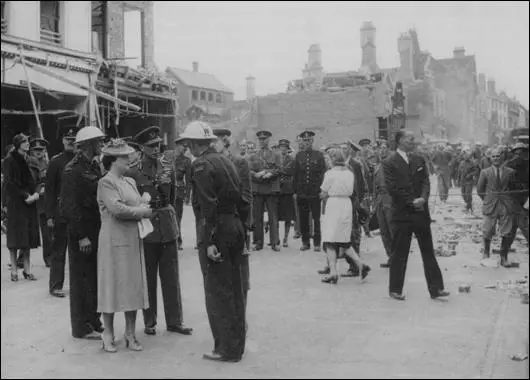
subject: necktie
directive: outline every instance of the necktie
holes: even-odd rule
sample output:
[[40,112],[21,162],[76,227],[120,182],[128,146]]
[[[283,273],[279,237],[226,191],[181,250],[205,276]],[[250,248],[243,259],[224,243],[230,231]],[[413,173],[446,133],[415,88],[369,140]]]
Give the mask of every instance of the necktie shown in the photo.
[[500,188],[501,183],[500,168],[496,168],[497,180],[497,184]]

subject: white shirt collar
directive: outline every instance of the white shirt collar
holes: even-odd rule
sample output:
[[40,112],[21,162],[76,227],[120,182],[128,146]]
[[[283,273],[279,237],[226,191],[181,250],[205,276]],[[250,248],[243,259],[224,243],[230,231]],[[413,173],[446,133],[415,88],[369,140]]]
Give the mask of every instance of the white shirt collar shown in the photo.
[[397,150],[396,150],[399,155],[400,153],[400,156],[404,159],[407,164],[409,164],[409,159],[407,155],[408,154],[402,151],[402,150],[398,148]]

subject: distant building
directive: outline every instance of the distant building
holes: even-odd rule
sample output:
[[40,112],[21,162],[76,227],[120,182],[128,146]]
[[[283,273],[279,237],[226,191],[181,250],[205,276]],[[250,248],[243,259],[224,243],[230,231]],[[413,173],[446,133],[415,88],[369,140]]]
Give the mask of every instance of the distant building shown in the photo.
[[232,105],[234,97],[234,92],[226,86],[213,75],[199,71],[199,62],[193,62],[192,66],[192,70],[170,67],[166,69],[166,74],[176,81],[179,97],[179,107],[183,115],[182,126],[194,119],[201,118],[212,123],[219,123],[230,119],[230,109]]

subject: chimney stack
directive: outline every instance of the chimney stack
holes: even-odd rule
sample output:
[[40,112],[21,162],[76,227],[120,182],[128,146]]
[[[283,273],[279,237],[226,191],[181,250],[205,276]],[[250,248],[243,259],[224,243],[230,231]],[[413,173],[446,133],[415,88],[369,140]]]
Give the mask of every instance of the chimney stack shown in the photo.
[[246,95],[247,100],[250,100],[254,98],[255,96],[255,77],[254,77],[251,75],[249,75],[246,79],[247,84]]
[[455,47],[453,54],[454,58],[464,58],[465,56],[466,51],[464,47]]
[[494,79],[489,79],[487,82],[488,94],[491,95],[496,95],[496,83]]
[[479,91],[482,93],[486,93],[487,88],[486,87],[486,78],[485,74],[481,73],[480,75],[479,73],[479,80],[478,78],[479,84],[478,82],[479,87]]
[[199,70],[199,63],[197,61],[193,61],[195,62],[192,62],[193,72],[198,72]]

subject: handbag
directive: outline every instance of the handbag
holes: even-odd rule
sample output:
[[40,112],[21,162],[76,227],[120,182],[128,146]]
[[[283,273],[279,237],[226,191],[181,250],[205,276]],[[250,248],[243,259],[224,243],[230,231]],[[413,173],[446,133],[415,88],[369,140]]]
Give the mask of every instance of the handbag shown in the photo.
[[143,218],[137,222],[139,231],[139,235],[141,239],[143,239],[148,235],[154,231],[154,228],[151,222],[148,218]]

